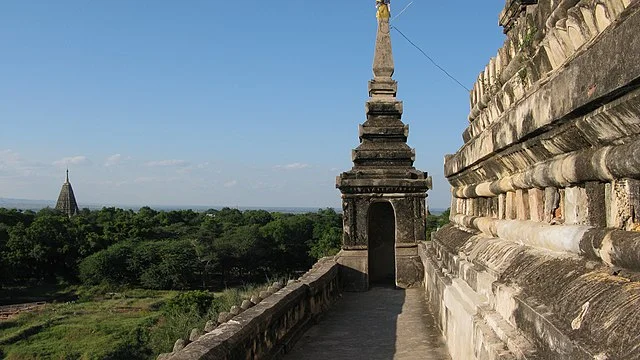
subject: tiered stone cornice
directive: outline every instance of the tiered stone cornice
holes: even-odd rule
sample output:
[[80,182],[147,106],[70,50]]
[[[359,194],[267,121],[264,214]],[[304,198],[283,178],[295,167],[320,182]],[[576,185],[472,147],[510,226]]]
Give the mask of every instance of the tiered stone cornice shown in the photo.
[[394,72],[394,67],[388,19],[379,19],[373,67],[374,78],[369,82],[368,90],[370,97],[366,104],[366,121],[360,126],[359,133],[360,144],[352,153],[353,169],[342,174],[337,179],[337,186],[343,193],[414,192],[425,192],[430,186],[430,179],[423,172],[416,170],[413,166],[415,159],[415,151],[407,145],[409,127],[402,122],[403,103],[396,98],[397,88],[397,82],[391,78]]

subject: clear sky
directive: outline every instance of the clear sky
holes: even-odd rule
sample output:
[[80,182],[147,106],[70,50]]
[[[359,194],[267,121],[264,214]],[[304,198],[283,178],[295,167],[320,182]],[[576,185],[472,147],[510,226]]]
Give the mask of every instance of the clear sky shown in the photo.
[[[339,207],[339,191],[335,189],[335,176],[351,168],[351,149],[358,145],[358,125],[365,120],[364,108],[371,71],[376,28],[374,0],[319,1],[303,0],[260,1],[70,0],[8,0],[0,2],[0,198],[57,199],[67,165],[79,203],[117,204]],[[431,208],[448,208],[450,191],[443,174],[443,157],[462,146],[461,134],[468,122],[469,94],[434,67],[396,32],[392,32],[399,98],[404,101],[404,122],[410,125],[409,145],[417,149],[416,167],[433,175],[435,188],[428,194]],[[416,0],[393,24],[469,88],[477,76],[505,39],[496,21],[505,1],[438,1]],[[410,0],[393,0],[391,9],[397,14]]]

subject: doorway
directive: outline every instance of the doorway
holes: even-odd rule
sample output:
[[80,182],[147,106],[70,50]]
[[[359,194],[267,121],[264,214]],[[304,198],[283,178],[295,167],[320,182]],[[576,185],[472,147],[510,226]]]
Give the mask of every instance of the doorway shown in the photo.
[[368,220],[368,248],[369,282],[370,285],[395,285],[395,218],[393,206],[388,202],[378,202],[371,205],[369,209]]

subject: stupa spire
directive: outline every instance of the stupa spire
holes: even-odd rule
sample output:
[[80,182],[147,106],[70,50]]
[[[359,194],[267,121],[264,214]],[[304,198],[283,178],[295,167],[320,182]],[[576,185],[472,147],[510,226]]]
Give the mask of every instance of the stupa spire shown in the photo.
[[372,97],[395,97],[397,90],[397,84],[392,78],[395,69],[391,43],[390,28],[390,0],[376,0],[377,13],[376,15],[378,22],[375,48],[373,64],[373,78],[369,84],[369,95]]
[[62,186],[56,205],[56,210],[60,211],[66,214],[70,217],[79,213],[79,210],[71,184],[69,180],[69,171],[67,168],[66,173],[66,177],[65,181]]
[[373,68],[374,79],[391,79],[394,72],[394,61],[392,51],[390,33],[390,19],[389,0],[378,0],[376,4],[378,8],[377,16],[378,22]]

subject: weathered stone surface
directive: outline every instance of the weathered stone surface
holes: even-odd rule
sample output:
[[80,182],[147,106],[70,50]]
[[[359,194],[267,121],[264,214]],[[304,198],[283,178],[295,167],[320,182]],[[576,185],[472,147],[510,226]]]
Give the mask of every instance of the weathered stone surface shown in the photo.
[[250,300],[252,304],[256,305],[262,301],[263,299],[258,295],[253,295]]
[[163,353],[158,355],[157,360],[166,360],[170,358],[172,354],[173,353]]

